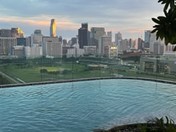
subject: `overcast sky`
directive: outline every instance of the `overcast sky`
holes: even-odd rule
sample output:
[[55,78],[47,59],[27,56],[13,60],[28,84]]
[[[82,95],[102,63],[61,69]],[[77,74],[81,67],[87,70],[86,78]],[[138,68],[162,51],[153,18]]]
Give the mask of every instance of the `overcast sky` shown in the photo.
[[151,19],[152,17],[156,17],[163,14],[162,9],[163,6],[157,3],[158,0],[0,0],[0,28],[4,28],[19,27],[25,32],[25,35],[31,35],[35,29],[41,29],[44,35],[49,35],[50,19],[54,18],[57,22],[57,32],[58,36],[62,36],[65,38],[69,38],[77,35],[78,29],[82,23],[87,22],[89,25],[89,29],[92,27],[105,27],[106,31],[112,31],[112,33],[121,32],[124,38],[134,38],[143,37],[144,30],[152,29],[152,27],[154,24]]

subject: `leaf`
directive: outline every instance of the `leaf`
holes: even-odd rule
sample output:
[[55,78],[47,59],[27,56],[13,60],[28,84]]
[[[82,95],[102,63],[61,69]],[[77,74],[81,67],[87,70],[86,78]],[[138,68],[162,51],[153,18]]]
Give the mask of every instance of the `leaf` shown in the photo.
[[155,29],[150,32],[153,33],[154,33],[158,30],[156,29]]
[[158,24],[161,22],[155,18],[152,18],[153,21]]

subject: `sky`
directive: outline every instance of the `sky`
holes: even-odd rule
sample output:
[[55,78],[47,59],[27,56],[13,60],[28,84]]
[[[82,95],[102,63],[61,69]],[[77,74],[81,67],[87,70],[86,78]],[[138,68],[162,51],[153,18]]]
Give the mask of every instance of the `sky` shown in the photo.
[[0,29],[9,29],[12,27],[19,27],[25,32],[25,36],[29,36],[33,33],[35,29],[41,29],[44,36],[45,35],[49,35],[50,20],[54,18],[57,23],[57,35],[67,39],[76,36],[81,25],[81,23],[85,23],[85,22],[89,24],[89,29],[92,27],[105,27],[105,31],[112,31],[113,34],[121,31],[123,38],[136,38],[144,36],[144,30],[152,30],[154,23],[151,19],[152,17],[156,17],[160,15],[163,15],[162,10],[163,6],[156,2],[159,0],[0,0]]

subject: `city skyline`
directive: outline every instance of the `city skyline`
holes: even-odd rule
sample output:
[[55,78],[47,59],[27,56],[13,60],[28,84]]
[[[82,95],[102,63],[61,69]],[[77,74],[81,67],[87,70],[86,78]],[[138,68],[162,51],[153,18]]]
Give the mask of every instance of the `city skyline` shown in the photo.
[[31,35],[35,29],[41,29],[43,34],[48,35],[50,33],[49,29],[50,23],[50,19],[54,18],[57,22],[57,35],[68,39],[78,34],[78,30],[81,24],[82,23],[87,22],[90,26],[88,27],[105,27],[106,31],[111,31],[114,33],[120,32],[123,34],[123,38],[134,38],[143,37],[144,30],[150,30],[154,24],[150,18],[162,15],[162,5],[158,4],[157,1],[135,0],[132,2],[129,0],[118,1],[116,0],[109,1],[105,0],[98,0],[94,1],[92,0],[88,1],[84,0],[74,0],[76,1],[68,0],[63,1],[53,0],[52,2],[48,0],[29,0],[28,2],[21,0],[19,2],[10,0],[3,1],[2,1],[0,6],[1,14],[0,23],[1,27],[0,28],[4,28],[19,27],[24,31],[26,36]]

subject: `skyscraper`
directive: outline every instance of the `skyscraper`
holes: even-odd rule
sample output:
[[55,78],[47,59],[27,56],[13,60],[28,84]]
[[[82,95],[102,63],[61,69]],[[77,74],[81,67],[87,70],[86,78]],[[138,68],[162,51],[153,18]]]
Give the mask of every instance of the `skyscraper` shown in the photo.
[[144,34],[145,35],[144,40],[145,44],[144,42],[144,48],[149,48],[150,44],[151,31],[150,30],[146,30]]
[[122,40],[122,34],[119,32],[115,34],[115,42],[118,46]]
[[96,46],[98,49],[99,39],[106,34],[105,29],[104,27],[92,27],[91,30],[91,45]]
[[42,38],[43,36],[41,30],[37,29],[36,29],[32,35],[31,33],[31,46],[38,45],[42,45]]
[[107,56],[108,58],[109,54],[109,49],[112,42],[111,41],[111,37],[107,36],[108,35],[103,35],[103,36],[99,38],[98,52],[100,56]]
[[111,43],[112,41],[112,31],[108,31],[110,32],[107,32],[107,36],[111,38]]
[[51,19],[50,30],[50,37],[56,37],[56,23],[55,19]]
[[88,24],[86,23],[82,23],[82,27],[78,30],[78,38],[79,46],[82,50],[83,48],[83,46],[88,46]]

